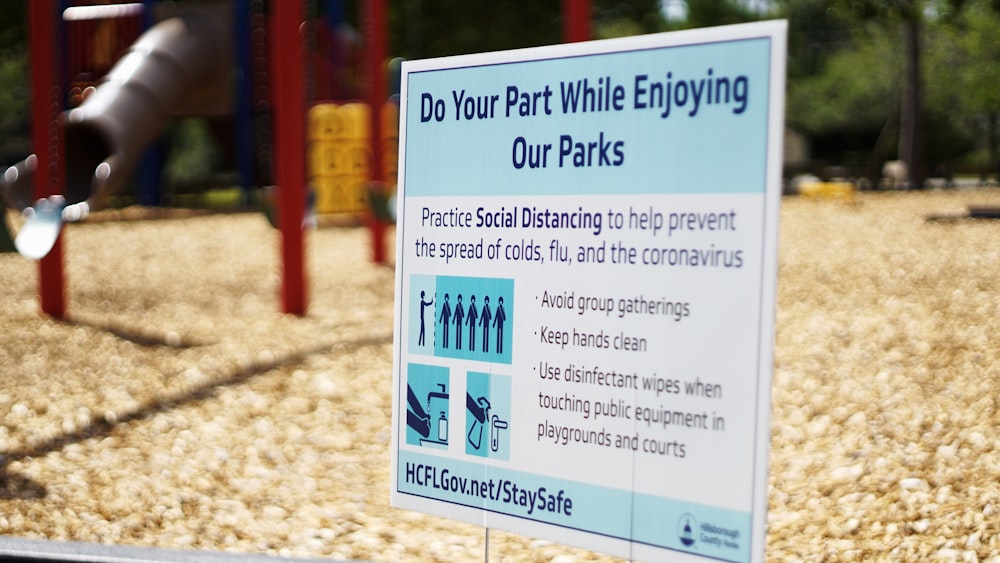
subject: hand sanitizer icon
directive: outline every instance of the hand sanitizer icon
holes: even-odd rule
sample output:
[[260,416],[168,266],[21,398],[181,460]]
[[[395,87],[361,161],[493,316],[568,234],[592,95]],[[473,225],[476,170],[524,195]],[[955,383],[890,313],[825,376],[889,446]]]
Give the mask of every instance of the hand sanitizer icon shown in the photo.
[[441,411],[438,423],[438,441],[446,443],[448,438],[448,421],[446,416],[445,411]]

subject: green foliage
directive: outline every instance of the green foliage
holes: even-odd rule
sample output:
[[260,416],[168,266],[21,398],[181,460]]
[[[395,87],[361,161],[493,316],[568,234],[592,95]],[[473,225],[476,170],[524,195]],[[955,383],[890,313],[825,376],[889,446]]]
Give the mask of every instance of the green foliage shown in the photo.
[[898,111],[898,88],[900,69],[896,63],[899,46],[881,34],[871,34],[847,47],[825,54],[821,72],[789,81],[786,94],[786,123],[807,135],[812,140],[813,158],[824,163],[851,167],[853,174],[869,176],[877,166],[877,150],[884,151],[896,143],[896,131],[891,127]]
[[632,20],[624,19],[616,19],[597,25],[594,31],[595,39],[605,39],[630,36],[642,34],[643,30],[638,23]]
[[186,184],[202,180],[217,172],[222,158],[205,119],[189,118],[176,121],[171,127],[169,133],[169,145],[170,149],[164,169],[165,179],[171,184]]
[[752,11],[742,2],[735,0],[687,0],[687,26],[692,28],[732,24],[748,22],[757,19],[756,13]]
[[[562,0],[538,0],[531,2],[512,0],[473,1],[459,0],[413,0],[390,3],[390,16],[393,54],[409,59],[493,51],[561,43],[563,39]],[[593,30],[598,38],[662,31],[665,27],[658,0],[595,0],[593,6]]]
[[27,2],[22,0],[5,0],[0,11],[0,52],[6,59],[8,55],[7,51],[12,48],[18,51],[22,51],[27,41]]
[[996,63],[1000,56],[1000,45],[995,41],[1000,32],[1000,2],[993,0],[965,0],[961,11],[942,28],[939,39],[929,44],[930,75],[935,77],[933,84],[934,107],[949,108],[948,119],[974,142],[970,152],[959,160],[971,171],[982,173],[989,171],[1000,175],[1000,143],[997,118],[1000,114],[1000,70]]
[[4,167],[24,158],[31,152],[30,137],[30,91],[28,84],[26,58],[21,50],[10,48],[3,51],[5,56],[0,57],[0,116],[0,167]]
[[962,63],[962,72],[958,77],[962,101],[969,111],[978,113],[991,112],[1000,112],[1000,67],[997,63],[1000,59],[1000,42],[996,41],[1000,33],[1000,14],[991,6],[992,2],[971,2],[950,35],[960,51],[955,57]]
[[0,13],[0,167],[4,167],[27,156],[30,152],[30,94],[26,56],[27,52],[26,21],[26,2],[5,2]]
[[[898,140],[905,68],[919,64],[918,95],[925,169],[931,173],[942,173],[940,163],[957,159],[988,143],[986,125],[990,115],[1000,114],[1000,73],[995,63],[1000,57],[1000,49],[995,39],[1000,33],[997,0],[778,0],[781,14],[790,20],[787,107],[788,123],[811,136],[825,158],[847,160],[867,151],[871,158],[896,158],[894,144]],[[915,54],[903,51],[903,27],[919,30],[919,51]]]
[[872,34],[850,46],[826,55],[826,61],[821,72],[789,83],[786,104],[786,119],[790,124],[808,134],[815,136],[831,131],[880,128],[889,114],[896,110],[898,103],[898,86],[900,78],[898,44],[882,34]]
[[534,46],[559,42],[561,33],[560,0],[539,0],[532,2],[443,0],[405,2],[392,5],[398,15],[393,20],[392,36],[401,40],[395,45],[399,54],[405,58],[423,58]]
[[596,0],[593,7],[594,34],[596,39],[626,36],[665,31],[666,25],[659,0]]
[[842,49],[851,46],[852,26],[850,21],[840,16],[831,6],[831,0],[779,0],[778,13],[789,21],[788,42],[788,76],[791,81],[816,75],[824,69],[828,58]]

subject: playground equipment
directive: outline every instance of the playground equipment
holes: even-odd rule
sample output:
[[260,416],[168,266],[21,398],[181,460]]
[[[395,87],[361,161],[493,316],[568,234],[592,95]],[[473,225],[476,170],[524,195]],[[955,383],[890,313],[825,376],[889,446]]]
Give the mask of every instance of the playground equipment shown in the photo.
[[[181,114],[177,110],[192,105],[192,101],[219,98],[219,92],[231,92],[229,73],[232,57],[223,24],[212,14],[200,11],[186,11],[157,24],[139,38],[79,107],[70,110],[62,116],[64,144],[73,148],[66,152],[64,199],[46,205],[62,205],[61,220],[72,222],[85,218],[92,208],[99,208],[108,197],[120,191],[135,169],[144,149],[160,135],[171,117]],[[10,168],[8,174],[14,181],[7,184],[7,198],[16,208],[26,208],[30,202],[33,172],[32,157]],[[31,217],[18,239],[37,232],[26,227],[33,222]]]
[[[33,115],[35,155],[6,171],[0,184],[0,194],[4,208],[28,209],[24,226],[18,231],[19,249],[33,258],[40,258],[40,293],[43,312],[59,318],[65,313],[65,292],[60,237],[63,222],[81,220],[121,189],[141,158],[141,150],[157,138],[167,121],[176,115],[198,113],[198,107],[220,107],[233,92],[231,31],[208,11],[189,10],[164,20],[143,34],[78,108],[64,112],[59,70],[61,62],[58,6],[66,2],[41,0],[29,2],[32,82],[35,102]],[[305,82],[302,2],[273,2],[265,15],[262,9],[251,18],[267,36],[268,52],[252,53],[253,65],[245,65],[243,74],[266,75],[271,111],[265,136],[273,135],[273,174],[277,188],[277,222],[280,229],[283,264],[281,295],[285,313],[305,314],[305,274],[302,225],[305,213]],[[378,74],[383,61],[384,0],[365,0],[370,68]],[[385,261],[384,221],[372,217],[374,261]],[[381,135],[372,135],[372,175],[381,179]],[[385,100],[384,77],[371,76],[370,100]],[[243,7],[263,3],[252,0],[227,2],[175,3],[180,7],[196,4]],[[374,112],[371,128],[381,127],[381,112]],[[243,143],[254,134],[243,130],[238,141]],[[142,2],[147,9],[155,2]]]
[[[210,99],[212,107],[227,103],[224,94],[234,88],[258,91],[263,85],[271,109],[266,130],[256,130],[256,137],[273,138],[274,153],[256,154],[257,165],[272,169],[278,195],[276,220],[281,233],[282,277],[281,298],[285,313],[305,314],[305,274],[302,225],[305,213],[306,95],[303,28],[303,1],[270,2],[265,13],[262,0],[232,0],[228,2],[163,2],[163,6],[232,5],[237,13],[258,6],[252,17],[234,18],[236,31],[209,16],[183,15],[163,21],[143,35],[80,107],[63,113],[64,99],[59,70],[62,64],[59,7],[72,3],[66,0],[33,0],[29,1],[31,69],[35,155],[0,175],[0,223],[5,221],[6,208],[24,209],[40,200],[22,233],[40,238],[22,246],[40,257],[39,284],[42,311],[58,318],[65,314],[65,291],[60,234],[63,222],[80,220],[122,188],[140,158],[140,149],[155,139],[168,119]],[[360,0],[364,45],[364,105],[385,110],[368,112],[369,182],[350,181],[352,198],[368,198],[367,223],[371,233],[372,261],[386,262],[386,232],[393,216],[391,185],[395,170],[395,136],[384,133],[395,121],[392,104],[386,104],[385,0]],[[563,0],[566,41],[589,40],[590,0]],[[259,31],[267,36],[267,53],[233,53],[231,35],[257,36]],[[237,144],[250,144],[255,132],[237,120]],[[323,178],[318,182],[322,196],[345,190]],[[244,83],[233,84],[232,59],[241,60]],[[155,0],[127,3],[128,10],[150,10]],[[242,149],[241,175],[246,176],[254,158]],[[244,96],[236,101],[237,112],[261,100]],[[119,10],[114,3],[101,9]],[[8,235],[5,222],[0,237]]]
[[[109,195],[119,191],[135,168],[144,148],[159,136],[171,117],[185,113],[179,110],[185,105],[196,106],[193,101],[220,97],[219,93],[227,94],[232,90],[230,72],[232,55],[225,28],[215,16],[206,12],[188,10],[157,24],[139,38],[82,105],[65,113],[64,143],[74,149],[66,153],[66,190],[67,206],[63,214],[65,220],[78,220],[86,216],[90,207],[99,207]],[[192,107],[190,113],[197,113],[200,108]]]
[[381,178],[373,178],[369,150],[370,143],[368,123],[370,119],[369,106],[358,101],[344,104],[322,103],[314,105],[309,111],[309,175],[316,197],[316,213],[357,212],[366,211],[377,203],[366,191],[372,180],[381,180],[388,187],[396,184],[398,149],[398,104],[393,100],[381,106],[382,118],[381,142],[383,149],[383,172]]
[[798,184],[798,193],[804,197],[812,199],[831,199],[838,200],[850,203],[855,201],[855,187],[853,183],[846,181],[803,181]]

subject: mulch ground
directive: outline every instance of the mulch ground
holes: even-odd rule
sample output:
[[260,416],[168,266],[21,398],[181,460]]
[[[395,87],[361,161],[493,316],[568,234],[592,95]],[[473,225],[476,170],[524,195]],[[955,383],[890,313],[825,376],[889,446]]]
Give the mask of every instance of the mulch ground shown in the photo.
[[[12,254],[0,254],[0,460],[0,534],[31,538],[378,561],[483,561],[483,529],[388,507],[391,404],[393,268],[370,263],[369,233],[360,227],[325,223],[307,235],[310,310],[305,318],[280,314],[279,236],[260,214],[185,214],[126,210],[68,227],[65,240],[68,318],[61,322],[39,314],[36,264]],[[1000,194],[992,189],[917,193],[865,193],[854,204],[787,197],[782,204],[767,553],[769,560],[1000,561],[1000,221],[977,219],[925,220],[930,213],[963,211],[967,205],[1000,205]],[[489,541],[491,561],[615,561],[607,556],[491,530]]]

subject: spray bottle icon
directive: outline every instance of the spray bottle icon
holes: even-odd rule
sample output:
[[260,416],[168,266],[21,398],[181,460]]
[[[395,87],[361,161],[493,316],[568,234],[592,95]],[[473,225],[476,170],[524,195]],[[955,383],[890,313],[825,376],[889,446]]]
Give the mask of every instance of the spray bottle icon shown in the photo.
[[484,429],[488,433],[489,449],[496,454],[501,451],[501,432],[509,427],[508,421],[500,419],[499,415],[490,413],[491,405],[488,399],[482,396],[475,400],[467,393],[467,409],[472,415],[473,419],[467,437],[469,444],[477,451],[483,447],[483,437]]
[[482,441],[483,428],[487,423],[489,410],[491,406],[487,398],[481,396],[477,400],[473,400],[471,396],[467,394],[467,410],[472,414],[474,418],[467,437],[469,443],[477,450],[481,449]]

